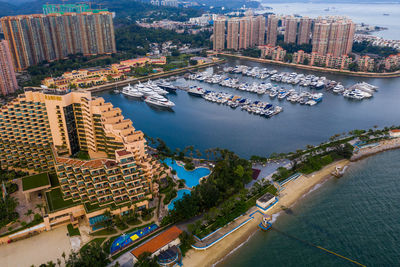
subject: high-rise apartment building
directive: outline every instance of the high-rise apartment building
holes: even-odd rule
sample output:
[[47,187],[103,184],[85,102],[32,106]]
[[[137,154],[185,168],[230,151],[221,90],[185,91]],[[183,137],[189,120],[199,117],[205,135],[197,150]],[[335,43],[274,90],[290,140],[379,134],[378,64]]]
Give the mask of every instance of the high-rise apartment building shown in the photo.
[[297,44],[299,45],[304,44],[308,44],[310,43],[311,35],[311,31],[313,20],[310,18],[306,17],[302,17],[301,19],[300,17],[300,21],[298,29]]
[[314,27],[312,40],[313,52],[316,52],[321,55],[330,54],[336,57],[340,56],[345,55],[351,52],[355,30],[355,24],[351,20],[343,18],[337,18],[333,17],[324,19],[319,18],[315,23]]
[[[0,161],[2,168],[19,168],[36,172],[49,171],[55,171],[59,181],[63,199],[72,201],[79,204],[103,206],[110,205],[119,205],[123,203],[145,203],[153,192],[153,180],[162,168],[161,164],[153,160],[151,156],[147,154],[146,141],[142,132],[135,130],[130,120],[124,118],[119,108],[115,108],[111,103],[107,103],[101,98],[92,97],[89,92],[67,92],[63,93],[32,91],[27,91],[17,98],[0,108]],[[81,160],[70,156],[82,151],[87,152],[91,160]]]
[[85,12],[80,14],[74,13],[42,15],[24,15],[12,17],[4,17],[0,19],[5,38],[9,43],[14,65],[17,71],[23,70],[30,66],[46,61],[51,61],[65,58],[70,54],[81,53],[85,55],[108,54],[115,53],[116,49],[112,16],[111,12],[101,12],[97,13]]
[[269,45],[275,46],[277,41],[278,27],[279,19],[280,18],[275,15],[270,15],[268,16],[267,29],[267,33],[266,44]]
[[[259,45],[263,45],[265,41],[265,17],[261,16],[254,17],[252,16],[247,16],[239,18],[231,18],[227,20],[227,32],[226,37],[227,49],[239,50],[240,49],[245,49]],[[225,27],[225,19],[218,19],[214,21],[213,46],[213,50],[219,51],[224,49]]]
[[215,51],[219,51],[224,50],[225,46],[225,22],[226,22],[225,18],[218,18],[214,20],[213,31],[213,50]]
[[15,92],[15,91],[18,87],[18,86],[13,65],[10,51],[8,43],[6,40],[1,40],[0,43],[0,95],[6,95]]
[[237,18],[233,18],[229,20],[228,19],[227,36],[227,49],[239,50],[239,19]]
[[296,43],[298,32],[298,18],[291,16],[289,16],[284,18],[285,22],[285,26],[284,41],[286,43]]
[[250,46],[251,36],[251,21],[250,17],[242,17],[244,18],[240,18],[239,25],[239,49],[246,49]]
[[258,16],[256,17],[252,17],[250,18],[250,22],[251,26],[250,27],[250,44],[251,46],[264,45],[265,41],[265,27],[266,21],[264,16]]

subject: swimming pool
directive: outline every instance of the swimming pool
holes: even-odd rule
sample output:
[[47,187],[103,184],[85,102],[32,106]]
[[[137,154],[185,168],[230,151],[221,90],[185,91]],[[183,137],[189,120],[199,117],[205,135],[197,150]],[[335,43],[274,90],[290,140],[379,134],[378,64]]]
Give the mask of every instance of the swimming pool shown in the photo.
[[176,171],[179,178],[180,179],[184,179],[186,183],[186,186],[191,188],[199,184],[199,179],[210,174],[211,173],[210,169],[203,167],[196,168],[195,170],[191,171],[187,171],[183,166],[179,165],[178,165],[176,161],[169,158],[166,159],[161,162],[168,164],[167,165]]
[[112,244],[110,248],[110,253],[112,254],[120,250],[134,242],[136,240],[145,236],[149,234],[158,228],[159,227],[155,224],[151,224],[151,225],[127,234],[124,234],[115,239]]
[[186,189],[182,189],[177,191],[177,197],[174,198],[168,206],[168,210],[172,210],[174,207],[174,202],[176,202],[176,201],[181,199],[182,198],[184,194],[190,194],[190,190]]

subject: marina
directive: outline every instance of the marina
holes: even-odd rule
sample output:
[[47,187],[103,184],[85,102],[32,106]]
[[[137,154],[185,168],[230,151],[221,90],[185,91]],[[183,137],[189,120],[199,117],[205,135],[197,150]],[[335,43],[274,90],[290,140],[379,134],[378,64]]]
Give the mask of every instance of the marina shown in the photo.
[[[172,149],[179,148],[194,144],[202,152],[209,148],[216,147],[226,148],[234,151],[245,158],[254,155],[267,155],[273,152],[289,152],[310,145],[316,145],[330,138],[333,134],[346,132],[356,129],[368,129],[376,125],[380,126],[397,124],[400,107],[397,100],[400,96],[397,84],[398,78],[389,79],[371,78],[361,78],[332,74],[323,74],[330,80],[340,81],[345,88],[349,88],[355,84],[363,82],[379,87],[379,92],[372,97],[362,100],[347,100],[332,91],[310,89],[296,85],[284,85],[288,90],[293,89],[297,92],[303,91],[313,93],[323,93],[323,100],[314,106],[302,105],[285,100],[279,100],[278,94],[272,98],[268,95],[234,89],[216,84],[211,84],[195,80],[186,79],[181,76],[168,81],[176,90],[165,96],[176,105],[172,109],[160,108],[146,103],[139,98],[129,97],[122,94],[115,94],[113,90],[96,93],[120,108],[131,119],[135,121],[135,127],[142,130],[146,135],[163,139]],[[222,104],[217,104],[187,92],[192,86],[203,90],[237,95],[248,100],[266,102],[283,108],[283,112],[267,120],[262,116],[256,116],[243,111],[240,107],[232,108]],[[227,63],[231,66],[242,65],[270,69],[272,66],[256,62],[228,59]],[[241,81],[250,84],[263,82],[257,78],[238,74]],[[204,69],[210,73],[221,73],[222,67],[215,66]],[[279,72],[287,72],[292,73],[294,69],[278,66],[273,66]],[[322,74],[308,71],[296,70],[300,74],[311,74],[318,76]],[[272,84],[276,82],[264,81]],[[232,76],[237,74],[227,74]]]
[[[327,91],[331,91],[336,94],[342,94],[344,97],[359,100],[370,98],[379,88],[365,82],[356,83],[350,87],[346,88],[339,82],[311,74],[306,75],[293,72],[279,72],[276,70],[269,70],[268,68],[252,67],[244,65],[238,65],[234,67],[224,67],[221,74],[212,73],[205,71],[187,75],[187,79],[196,80],[212,84],[218,84],[222,86],[249,92],[256,93],[260,95],[267,94],[272,98],[277,96],[281,101],[290,95],[289,101],[304,104],[314,105],[322,99],[323,94],[318,92],[319,96],[314,99],[314,92],[304,91],[305,88],[317,90],[325,89]],[[243,82],[239,79],[239,75],[251,77],[258,79],[264,80],[268,78],[270,82],[263,82],[259,83],[254,81],[253,83]],[[292,88],[288,89],[278,85],[280,83],[284,83],[290,85],[299,85],[299,92]],[[232,78],[227,74],[233,74]]]

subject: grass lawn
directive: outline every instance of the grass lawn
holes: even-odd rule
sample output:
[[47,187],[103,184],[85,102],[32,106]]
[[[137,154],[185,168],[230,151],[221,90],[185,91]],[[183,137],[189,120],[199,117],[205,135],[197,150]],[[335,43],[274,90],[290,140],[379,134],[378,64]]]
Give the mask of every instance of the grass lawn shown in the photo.
[[80,249],[82,251],[83,250],[91,244],[95,244],[95,243],[100,246],[106,238],[104,237],[102,238],[96,238],[92,240],[86,244]]
[[40,174],[29,176],[22,178],[22,181],[23,191],[25,191],[36,188],[48,185],[50,185],[48,174],[49,173],[42,173]]
[[80,203],[74,203],[71,199],[69,200],[64,200],[62,197],[62,193],[60,188],[56,188],[48,192],[46,192],[46,197],[48,206],[51,212],[52,211],[74,206]]
[[143,222],[139,219],[132,221],[128,221],[127,224],[132,226],[137,225],[142,223]]
[[75,228],[71,225],[73,224],[68,224],[67,227],[69,235],[70,236],[80,236],[80,233],[79,228]]
[[55,187],[60,185],[58,178],[56,173],[49,173],[49,176],[51,187]]
[[126,224],[120,224],[116,225],[118,229],[123,231],[124,230],[128,229],[130,227]]
[[104,229],[97,231],[93,233],[90,234],[93,236],[109,235],[111,235],[116,234],[117,232],[117,230],[113,228],[112,230]]

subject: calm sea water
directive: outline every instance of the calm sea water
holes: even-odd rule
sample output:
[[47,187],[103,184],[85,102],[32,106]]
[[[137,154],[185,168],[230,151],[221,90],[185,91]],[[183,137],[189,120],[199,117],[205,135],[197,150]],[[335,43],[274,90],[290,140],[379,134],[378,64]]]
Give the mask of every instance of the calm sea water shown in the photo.
[[[335,0],[330,3],[304,3],[271,3],[267,1],[261,1],[264,6],[272,7],[272,13],[288,15],[295,14],[312,17],[340,15],[338,16],[347,16],[357,23],[363,23],[375,26],[387,27],[388,30],[373,33],[374,35],[389,39],[400,40],[400,25],[398,21],[400,16],[400,3],[380,3],[376,1],[378,3],[367,3],[360,4],[355,1],[357,3],[335,3]],[[389,16],[385,16],[382,14],[389,14]],[[329,12],[325,10],[329,8]]]
[[[314,73],[320,76],[324,75],[331,79],[339,81],[348,86],[360,81],[364,81],[379,86],[379,90],[372,99],[361,101],[351,101],[333,93],[321,90],[324,94],[324,100],[319,104],[312,107],[295,104],[285,101],[272,100],[266,95],[260,97],[256,94],[190,80],[179,79],[176,83],[183,85],[198,85],[211,90],[228,92],[246,97],[254,100],[259,99],[283,106],[285,111],[269,119],[247,113],[239,109],[234,110],[229,107],[206,101],[201,98],[191,96],[183,91],[179,91],[175,94],[169,94],[168,98],[176,104],[172,111],[161,110],[150,107],[144,102],[109,92],[103,92],[98,94],[118,107],[122,109],[123,115],[133,121],[134,127],[153,137],[160,137],[172,148],[183,148],[189,145],[193,145],[202,151],[209,148],[220,147],[232,150],[244,157],[249,157],[253,155],[268,155],[274,152],[287,152],[302,148],[309,144],[315,145],[325,141],[331,136],[337,133],[347,132],[356,128],[371,128],[375,126],[399,125],[400,104],[400,79],[379,79],[357,78],[337,75]],[[227,64],[233,65],[240,64],[266,67],[283,71],[303,73],[307,74],[311,71],[295,70],[272,65],[236,60],[230,60]],[[248,77],[239,76],[241,80],[250,82],[259,80]],[[289,89],[292,85],[280,84]],[[299,86],[294,86],[295,90],[300,90]],[[212,67],[206,71],[213,71]]]
[[[304,240],[328,249],[359,262],[367,266],[399,266],[400,262],[400,197],[398,193],[400,189],[399,171],[400,167],[400,161],[393,159],[400,158],[400,149],[383,153],[364,160],[351,167],[341,179],[331,179],[319,186],[318,190],[313,191],[308,194],[291,209],[292,214],[282,213],[274,223],[274,227],[284,232]],[[241,266],[357,266],[349,262],[271,230],[267,232],[257,231],[252,238],[239,249],[226,257],[219,265],[232,267]]]

